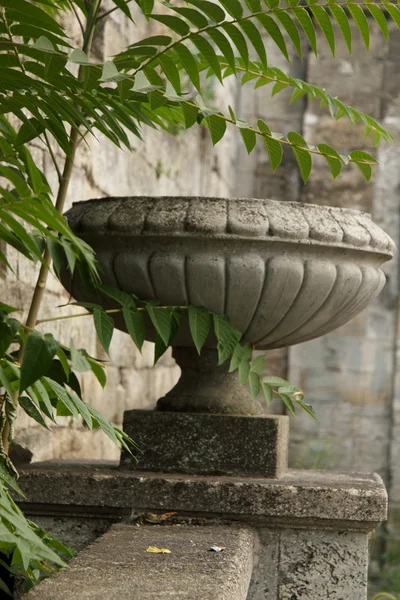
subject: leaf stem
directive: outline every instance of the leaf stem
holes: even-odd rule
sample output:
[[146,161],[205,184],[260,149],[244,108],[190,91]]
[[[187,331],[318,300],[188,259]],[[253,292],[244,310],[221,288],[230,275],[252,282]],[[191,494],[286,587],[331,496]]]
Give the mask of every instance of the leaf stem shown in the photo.
[[72,0],[68,0],[68,2],[71,8],[74,13],[80,28],[83,36],[85,35],[85,29],[78,13],[74,4]]
[[[97,17],[96,22],[96,24],[100,22],[103,19],[107,17],[114,12],[120,7],[116,6],[111,9]],[[127,0],[126,3],[127,4],[128,4],[133,0]]]
[[[78,313],[70,315],[65,315],[57,317],[54,317],[46,319],[39,319],[36,323],[37,325],[45,323],[75,318],[91,316],[93,314],[90,312],[86,312],[84,313]],[[172,309],[170,308],[176,309],[178,308],[183,310],[187,310],[189,306],[171,306],[156,306],[156,308],[167,309]],[[122,312],[122,307],[117,309],[108,309],[104,311],[108,314],[113,314]],[[145,311],[147,307],[138,307],[134,310]],[[23,326],[28,329],[30,327]],[[209,313],[213,314],[210,310]]]
[[43,134],[45,140],[45,144],[48,149],[54,166],[57,173],[59,185],[61,185],[62,179],[62,174],[57,162],[55,155],[52,148],[46,131],[44,131]]

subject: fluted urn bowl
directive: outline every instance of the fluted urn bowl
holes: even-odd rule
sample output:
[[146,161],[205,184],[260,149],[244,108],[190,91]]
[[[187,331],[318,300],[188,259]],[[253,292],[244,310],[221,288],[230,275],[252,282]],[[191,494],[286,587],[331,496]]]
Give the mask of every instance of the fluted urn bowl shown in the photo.
[[[214,312],[228,315],[233,323],[243,334],[243,339],[262,349],[282,347],[299,343],[323,335],[344,324],[362,310],[381,290],[386,280],[380,266],[393,256],[394,244],[387,234],[371,220],[370,216],[359,211],[280,201],[185,197],[128,197],[112,198],[75,203],[66,215],[73,231],[92,246],[103,269],[103,282],[134,294],[143,299],[158,298],[163,305],[192,305],[203,306]],[[76,277],[70,282],[66,276],[64,282],[73,295],[81,300],[94,300]],[[178,347],[192,344],[187,327],[183,326],[174,343]],[[116,325],[124,330],[123,320],[117,320]]]

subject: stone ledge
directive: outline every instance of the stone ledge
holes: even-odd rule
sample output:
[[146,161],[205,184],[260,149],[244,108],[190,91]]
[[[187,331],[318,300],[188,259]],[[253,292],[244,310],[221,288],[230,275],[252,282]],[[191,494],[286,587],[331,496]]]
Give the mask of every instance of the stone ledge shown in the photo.
[[[70,562],[70,568],[45,581],[24,597],[28,600],[83,600],[96,598],[96,600],[150,600],[169,599],[192,600],[246,600],[253,567],[253,532],[251,528],[222,526],[172,526],[168,527],[154,526],[114,525],[108,532],[99,538]],[[171,554],[146,553],[148,546],[170,549]],[[214,543],[224,546],[227,550],[217,553],[209,550]]]
[[174,511],[183,516],[218,516],[226,519],[251,521],[281,527],[306,527],[316,529],[344,528],[359,531],[370,531],[387,516],[387,493],[381,478],[377,474],[347,473],[289,470],[279,479],[197,476],[126,471],[109,465],[90,463],[65,463],[50,462],[33,464],[21,470],[20,485],[27,497],[23,505],[29,515],[39,511],[41,506],[49,514],[54,510],[58,515],[64,510],[73,513],[95,514],[100,506],[104,514],[105,508],[111,513],[115,510],[132,509],[136,511]]

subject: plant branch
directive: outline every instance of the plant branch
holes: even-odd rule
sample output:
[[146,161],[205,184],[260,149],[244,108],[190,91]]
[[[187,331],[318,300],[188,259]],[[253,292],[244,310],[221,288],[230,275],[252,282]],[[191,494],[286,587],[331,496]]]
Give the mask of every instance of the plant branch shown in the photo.
[[44,131],[43,134],[45,140],[45,144],[48,149],[54,166],[57,173],[59,184],[61,184],[62,180],[62,174],[57,162],[55,155],[53,151],[46,131]]
[[[44,260],[40,270],[31,301],[25,326],[32,329],[35,327],[38,315],[44,295],[48,276],[51,264],[51,254],[47,247],[43,257]],[[55,207],[58,213],[62,214],[64,207],[71,178],[79,136],[78,128],[71,127],[70,138],[70,151],[65,160],[63,172],[60,172],[61,179],[56,199]],[[89,54],[92,43],[96,17],[101,5],[102,0],[94,0],[91,5],[87,19],[84,33],[82,50]],[[8,419],[2,433],[3,445],[6,453],[8,453],[10,432],[10,423]],[[23,344],[21,344],[17,358],[21,361],[23,354]],[[79,80],[83,78],[83,70],[80,66],[78,76]],[[16,393],[13,399],[16,406],[18,397]]]
[[84,26],[76,9],[73,2],[70,0],[68,0],[68,2],[72,10],[73,11],[79,25],[83,36],[85,35],[85,30]]
[[[100,21],[116,11],[120,7],[116,6],[115,7],[100,15],[96,20],[96,24],[100,22]],[[126,4],[130,3],[133,0],[127,0]]]
[[[83,313],[78,313],[70,315],[65,315],[57,317],[54,317],[46,319],[41,319],[37,320],[37,325],[45,323],[76,318],[83,317],[91,316],[93,314],[90,312]],[[183,310],[187,310],[189,306],[171,306],[157,306],[157,308],[166,309],[172,309],[170,308],[176,309],[178,308]],[[117,309],[109,309],[103,311],[108,314],[113,314],[122,312],[122,307]],[[147,307],[138,307],[134,310],[145,311]],[[24,326],[24,328],[29,329],[29,327]],[[213,314],[210,310],[209,313]]]

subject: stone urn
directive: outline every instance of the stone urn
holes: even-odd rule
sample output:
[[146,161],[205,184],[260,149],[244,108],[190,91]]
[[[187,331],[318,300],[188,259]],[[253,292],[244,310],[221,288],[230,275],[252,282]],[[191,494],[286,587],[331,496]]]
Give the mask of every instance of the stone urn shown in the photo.
[[[125,197],[77,202],[66,214],[72,230],[94,248],[101,267],[103,282],[144,299],[158,298],[163,305],[201,305],[216,313],[226,314],[243,335],[243,341],[250,342],[258,349],[270,349],[292,345],[326,334],[354,317],[380,292],[386,280],[380,265],[393,256],[394,244],[387,234],[376,225],[367,214],[354,210],[270,200],[180,197]],[[176,387],[157,403],[160,410],[247,414],[260,414],[263,410],[247,394],[245,386],[239,386],[236,374],[228,374],[225,367],[217,367],[215,339],[210,335],[203,353],[198,357],[191,340],[187,323],[183,323],[174,341],[174,355],[182,369],[182,376]],[[96,301],[76,274],[72,280],[65,274],[63,283],[77,300]],[[117,315],[116,326],[123,330],[125,322]],[[108,308],[113,308],[112,301],[105,297],[101,299]],[[148,328],[148,339],[152,340],[152,330]]]

